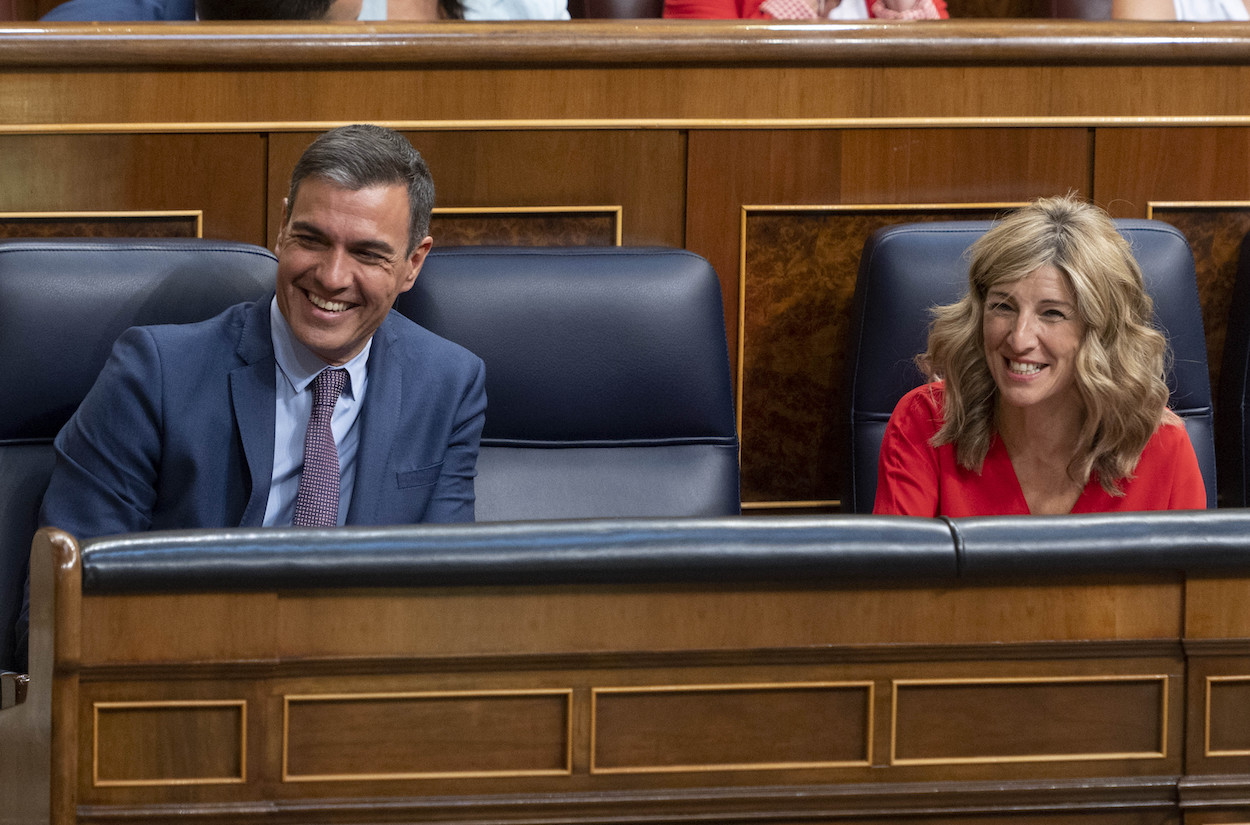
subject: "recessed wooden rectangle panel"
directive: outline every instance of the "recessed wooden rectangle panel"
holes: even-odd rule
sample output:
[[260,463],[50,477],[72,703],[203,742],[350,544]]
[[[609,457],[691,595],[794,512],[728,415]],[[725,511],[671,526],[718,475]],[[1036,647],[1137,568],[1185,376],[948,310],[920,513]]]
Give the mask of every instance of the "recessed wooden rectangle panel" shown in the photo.
[[1167,749],[1167,676],[978,680],[895,681],[891,763],[896,765],[993,763],[1031,761],[1073,761],[1163,758]]
[[287,696],[283,760],[285,781],[316,781],[461,777],[560,775],[571,771],[570,719],[571,693],[567,691],[518,691],[299,696]]
[[872,719],[872,683],[730,686],[699,686],[599,689],[594,692],[593,773],[669,772],[734,769],[764,769],[866,765],[871,762]]
[[94,784],[99,787],[117,786],[239,783],[246,780],[246,703],[242,701],[178,701],[174,702],[139,702],[95,703],[94,708]]
[[621,244],[621,207],[535,207],[529,208],[468,209],[460,208],[435,209],[431,223],[431,234],[440,246],[477,245],[538,246],[613,246]]
[[1207,681],[1206,701],[1207,706],[1205,755],[1209,757],[1250,756],[1250,676],[1239,677],[1209,677]]
[[100,238],[126,237],[133,238],[196,238],[201,236],[202,213],[198,211],[177,212],[126,212],[0,213],[0,238],[65,238],[69,237]]

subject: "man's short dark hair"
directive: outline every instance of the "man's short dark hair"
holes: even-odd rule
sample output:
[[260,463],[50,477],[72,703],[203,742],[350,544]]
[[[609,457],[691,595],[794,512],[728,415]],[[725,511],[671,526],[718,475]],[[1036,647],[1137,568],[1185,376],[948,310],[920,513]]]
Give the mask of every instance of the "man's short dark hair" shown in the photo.
[[199,18],[203,20],[317,20],[324,19],[333,4],[333,0],[196,0],[196,9]]
[[288,197],[288,216],[293,213],[299,186],[307,178],[321,178],[341,187],[354,191],[374,186],[400,184],[407,188],[410,210],[408,255],[428,233],[435,192],[432,178],[426,162],[406,138],[394,130],[370,124],[355,124],[334,129],[319,136],[303,153],[293,172]]

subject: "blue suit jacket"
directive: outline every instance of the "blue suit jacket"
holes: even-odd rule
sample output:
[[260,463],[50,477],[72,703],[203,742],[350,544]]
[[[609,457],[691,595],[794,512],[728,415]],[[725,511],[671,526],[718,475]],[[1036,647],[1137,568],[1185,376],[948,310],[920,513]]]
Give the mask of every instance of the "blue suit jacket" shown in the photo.
[[[148,530],[262,525],[272,474],[275,423],[276,367],[270,332],[269,300],[234,306],[217,317],[198,324],[131,328],[121,335],[94,386],[55,440],[56,464],[40,513],[40,524],[59,527],[80,538]],[[373,337],[368,364],[369,380],[361,415],[354,490],[346,517],[348,524],[365,525],[474,521],[474,471],[485,414],[484,366],[479,358],[392,311]],[[27,660],[28,592],[17,625],[17,659]]]
[[[272,472],[275,422],[275,362],[270,333],[269,300],[235,306],[211,320],[196,324],[131,328],[119,338],[97,382],[56,439],[56,464],[40,515],[40,524],[58,526],[81,538],[125,532],[202,527],[259,526],[264,518]],[[362,525],[473,521],[474,513],[473,477],[485,412],[484,368],[479,358],[392,311],[374,336],[368,364],[369,380],[361,414],[354,493],[345,520]]]
[[41,18],[45,21],[183,21],[196,19],[195,0],[70,0],[54,8]]

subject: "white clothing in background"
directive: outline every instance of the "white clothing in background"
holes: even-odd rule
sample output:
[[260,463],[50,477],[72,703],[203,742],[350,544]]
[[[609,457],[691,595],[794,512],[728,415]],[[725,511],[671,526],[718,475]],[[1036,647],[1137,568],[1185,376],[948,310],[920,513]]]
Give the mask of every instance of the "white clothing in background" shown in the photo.
[[[464,19],[469,20],[521,20],[525,19],[546,20],[566,20],[570,18],[566,0],[463,0]],[[363,0],[359,20],[387,20],[387,0]],[[862,6],[866,0],[853,0]],[[843,6],[852,0],[844,0]]]
[[1250,20],[1250,14],[1242,0],[1174,0],[1174,4],[1177,20],[1194,21]]
[[827,18],[833,20],[863,20],[868,18],[867,0],[842,0],[841,3],[827,14]]

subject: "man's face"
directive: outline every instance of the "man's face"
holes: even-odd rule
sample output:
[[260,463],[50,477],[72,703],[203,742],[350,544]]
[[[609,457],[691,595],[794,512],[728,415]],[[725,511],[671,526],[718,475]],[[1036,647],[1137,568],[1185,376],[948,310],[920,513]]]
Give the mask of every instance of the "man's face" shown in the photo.
[[284,204],[283,226],[278,239],[277,301],[296,338],[329,365],[342,365],[359,353],[384,320],[399,294],[411,288],[433,241],[427,236],[410,255],[406,254],[409,223],[409,205],[406,187],[397,184],[375,186],[352,191],[320,178],[308,178],[300,184],[294,205]]
[[353,21],[357,20],[360,14],[362,5],[362,0],[333,0],[330,8],[327,12],[324,19],[328,21]]

